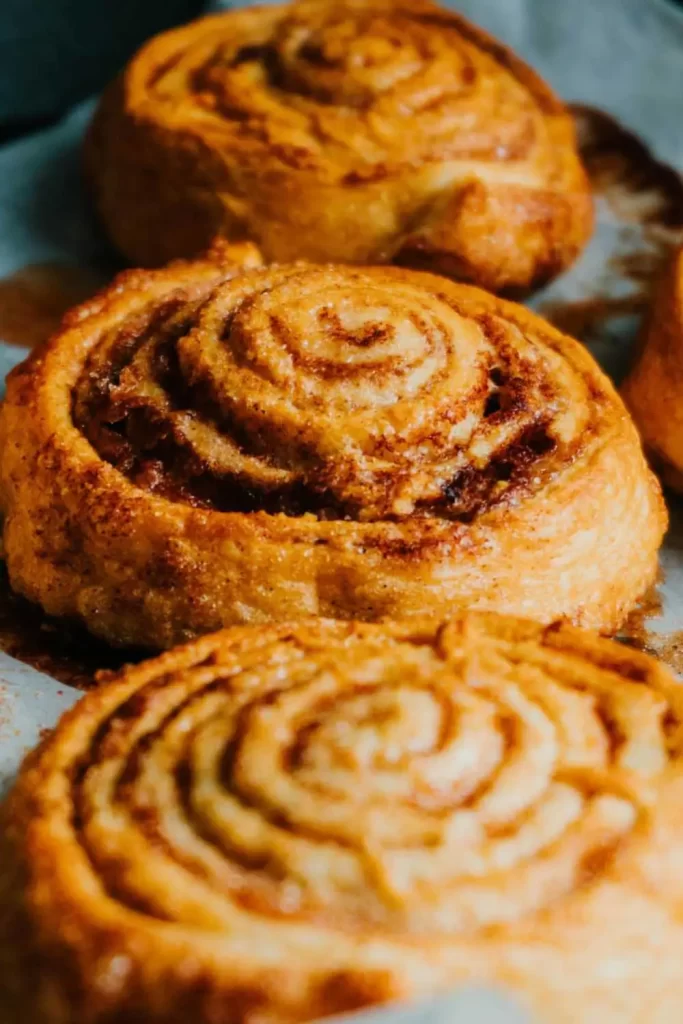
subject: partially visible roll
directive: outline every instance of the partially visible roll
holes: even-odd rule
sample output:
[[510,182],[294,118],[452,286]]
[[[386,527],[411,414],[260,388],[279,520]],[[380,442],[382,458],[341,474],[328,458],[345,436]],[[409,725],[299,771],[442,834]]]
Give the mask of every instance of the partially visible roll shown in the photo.
[[134,264],[157,265],[177,256],[196,256],[217,232],[232,240],[253,239],[269,260],[365,263],[395,262],[433,270],[495,290],[529,288],[551,278],[572,262],[592,231],[592,204],[587,180],[579,160],[571,115],[545,84],[510,51],[459,16],[424,0],[301,0],[297,3],[227,11],[159,36],[144,47],[105,96],[87,141],[87,168],[98,207],[112,239]]
[[505,985],[543,1021],[565,1024],[596,1019],[606,1024],[677,1021],[683,999],[683,690],[664,668],[645,656],[565,625],[542,626],[485,614],[468,614],[445,621],[371,625],[310,621],[300,625],[226,631],[132,669],[87,695],[28,760],[4,811],[0,850],[0,999],[3,1024],[289,1024],[471,982]]
[[622,394],[634,418],[657,471],[666,484],[678,491],[683,491],[683,247],[673,255],[655,296],[648,326],[633,366],[622,387]]
[[563,616],[604,631],[617,627],[654,577],[666,515],[658,485],[646,466],[636,431],[613,387],[584,348],[520,306],[432,275],[389,267],[360,269],[302,264],[261,266],[253,248],[241,252],[252,268],[236,265],[233,252],[213,252],[214,259],[125,274],[99,296],[72,312],[63,329],[10,375],[0,419],[0,497],[4,513],[5,556],[12,586],[54,615],[76,617],[110,642],[161,648],[225,625],[291,619],[310,615],[369,620],[434,613],[475,606],[547,620]]

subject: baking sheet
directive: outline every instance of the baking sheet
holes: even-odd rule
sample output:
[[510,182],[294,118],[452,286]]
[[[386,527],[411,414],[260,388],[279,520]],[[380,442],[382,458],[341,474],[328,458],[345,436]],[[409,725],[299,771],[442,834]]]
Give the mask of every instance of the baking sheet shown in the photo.
[[[566,98],[577,101],[576,114],[584,157],[596,192],[598,228],[590,245],[572,270],[533,299],[532,306],[586,343],[617,382],[623,376],[654,281],[672,245],[683,240],[683,182],[675,168],[683,168],[683,11],[663,0],[522,0],[462,0],[453,5],[510,43],[553,83]],[[26,346],[55,326],[64,308],[91,292],[116,269],[116,259],[94,226],[80,183],[79,145],[92,105],[86,103],[53,128],[0,150],[0,377],[26,353]],[[128,658],[45,618],[8,594],[4,577],[0,575],[0,792],[7,787],[23,754],[91,682],[95,667],[113,667]],[[674,668],[683,672],[683,503],[668,495],[671,525],[661,556],[661,579],[625,628],[625,640],[661,655]],[[420,1021],[494,1020],[496,1006],[475,1001],[469,1010],[426,1010]],[[392,1024],[403,1018],[392,1013]]]

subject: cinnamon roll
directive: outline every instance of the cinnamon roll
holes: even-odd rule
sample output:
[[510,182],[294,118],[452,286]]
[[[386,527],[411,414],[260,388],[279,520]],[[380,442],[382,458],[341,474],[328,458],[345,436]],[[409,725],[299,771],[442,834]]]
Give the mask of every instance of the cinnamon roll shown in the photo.
[[224,631],[125,672],[85,697],[27,762],[4,811],[0,856],[0,990],[5,1024],[187,1024],[287,1024],[473,982],[505,985],[542,1020],[568,1024],[587,1019],[617,1024],[678,1020],[683,993],[683,874],[683,688],[649,657],[565,625],[544,626],[483,613],[471,613],[442,622],[364,625],[325,621]]
[[683,248],[677,251],[666,270],[655,297],[649,323],[634,364],[622,387],[623,396],[630,409],[658,471],[666,483],[677,491],[683,491],[683,404],[680,399],[683,392]]
[[268,260],[358,263],[394,262],[433,270],[495,290],[528,289],[556,275],[574,260],[592,231],[590,188],[578,157],[572,118],[550,89],[510,51],[459,16],[424,0],[302,0],[290,5],[261,6],[214,15],[156,37],[141,50],[103,100],[89,136],[86,155],[88,174],[102,219],[116,245],[136,265],[158,265],[178,256],[196,256],[217,233],[231,240],[255,240]]
[[316,615],[363,620],[450,611],[463,605],[517,612],[548,621],[561,615],[602,630],[617,626],[652,579],[666,518],[660,491],[643,458],[636,432],[612,386],[584,348],[520,306],[432,275],[389,267],[364,269],[298,264],[239,269],[215,259],[123,274],[106,292],[73,312],[61,332],[10,375],[1,421],[0,477],[6,559],[12,586],[54,615],[79,617],[94,631],[114,643],[163,647],[225,625]]

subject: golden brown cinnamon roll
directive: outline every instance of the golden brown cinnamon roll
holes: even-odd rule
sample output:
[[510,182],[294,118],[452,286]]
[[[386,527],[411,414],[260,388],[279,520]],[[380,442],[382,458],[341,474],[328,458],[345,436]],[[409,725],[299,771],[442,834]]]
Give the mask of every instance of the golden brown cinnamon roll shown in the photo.
[[634,365],[623,385],[622,392],[661,476],[667,484],[679,491],[683,490],[683,249],[679,249],[675,254],[662,280],[654,300],[651,317]]
[[54,615],[79,616],[93,631],[114,642],[162,647],[223,625],[318,615],[362,619],[446,612],[468,605],[521,613],[547,621],[562,615],[603,630],[616,626],[652,579],[666,517],[658,486],[645,465],[636,432],[612,386],[584,348],[520,306],[435,276],[391,268],[314,267],[303,263],[239,271],[229,262],[179,264],[164,270],[127,272],[99,297],[73,312],[64,329],[11,375],[0,423],[3,439],[0,462],[6,560],[12,585]]
[[508,50],[457,15],[422,0],[303,0],[293,5],[264,6],[214,15],[155,38],[140,51],[104,99],[87,142],[87,163],[97,203],[112,239],[134,264],[157,265],[177,256],[196,256],[218,232],[231,240],[254,239],[269,259],[371,263],[398,262],[434,270],[496,290],[528,288],[557,274],[575,258],[592,230],[590,189],[578,158],[571,115],[548,87]]
[[390,999],[423,995],[457,984],[486,981],[507,986],[544,1021],[599,1020],[611,1024],[678,1020],[682,998],[683,689],[655,660],[575,629],[473,613],[444,622],[368,625],[323,622],[224,631],[135,668],[85,697],[27,763],[5,811],[0,856],[0,988],[5,1024],[252,1024],[291,1024]]

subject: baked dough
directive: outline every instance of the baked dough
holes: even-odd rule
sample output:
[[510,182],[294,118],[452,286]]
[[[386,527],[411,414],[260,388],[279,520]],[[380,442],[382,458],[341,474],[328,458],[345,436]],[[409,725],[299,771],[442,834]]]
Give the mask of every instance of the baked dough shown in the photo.
[[547,621],[562,616],[605,631],[617,626],[652,580],[666,515],[658,485],[646,466],[636,432],[617,394],[585,349],[525,309],[473,288],[423,273],[388,267],[363,269],[299,264],[238,270],[229,251],[215,251],[212,260],[123,274],[111,287],[70,315],[62,331],[11,375],[0,419],[0,493],[5,512],[4,544],[11,585],[53,615],[76,616],[110,642],[162,648],[226,625],[318,615],[361,620],[447,612],[466,605],[517,613]]
[[649,323],[633,367],[622,387],[623,396],[631,411],[658,472],[666,484],[678,491],[683,491],[683,249],[678,249],[666,270],[655,297]]
[[428,994],[463,983],[494,982],[509,988],[544,1023],[673,1024],[683,1002],[683,776],[683,689],[661,665],[641,654],[565,625],[546,626],[479,613],[445,621],[371,625],[323,622],[224,631],[137,667],[87,695],[26,764],[6,808],[0,853],[0,994],[3,1024],[243,1024],[292,1024],[374,1003]]
[[398,262],[444,273],[492,289],[527,289],[548,280],[571,263],[590,235],[593,220],[590,190],[577,153],[572,117],[543,81],[507,49],[461,17],[422,0],[305,0],[293,5],[268,5],[224,12],[161,35],[145,45],[103,99],[87,144],[87,171],[103,221],[116,245],[136,265],[158,265],[178,256],[197,256],[215,235],[257,241],[268,260],[359,263]]

